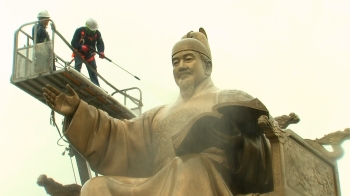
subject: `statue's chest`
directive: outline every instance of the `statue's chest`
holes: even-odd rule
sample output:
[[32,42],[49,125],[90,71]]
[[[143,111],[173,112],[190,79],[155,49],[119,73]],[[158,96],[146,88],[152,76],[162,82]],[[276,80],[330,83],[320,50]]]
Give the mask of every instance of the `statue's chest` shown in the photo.
[[[205,107],[175,107],[177,106],[169,108],[165,108],[159,113],[157,115],[152,125],[153,126],[152,131],[153,129],[152,136],[152,144],[153,150],[155,154],[155,172],[159,171],[162,168],[176,156],[172,140],[172,136],[173,136],[183,129],[187,124],[193,122],[193,118],[210,109]],[[173,111],[170,113],[167,111]]]
[[203,112],[204,111],[199,108],[194,107],[191,107],[187,108],[181,108],[171,113],[167,113],[167,115],[162,115],[158,118],[154,124],[154,126],[156,134],[163,135],[164,137],[171,138],[171,137],[179,132],[185,126],[196,116]]

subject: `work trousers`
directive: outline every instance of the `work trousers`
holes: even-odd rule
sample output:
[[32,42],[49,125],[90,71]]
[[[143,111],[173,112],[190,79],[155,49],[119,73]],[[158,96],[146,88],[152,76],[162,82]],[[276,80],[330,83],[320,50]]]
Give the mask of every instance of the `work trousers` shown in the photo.
[[[91,81],[98,86],[100,86],[99,83],[97,76],[97,74],[92,71],[87,65],[86,67],[88,71],[89,75]],[[77,56],[74,57],[75,63],[75,69],[80,72],[81,72],[82,65],[83,61],[82,61],[81,57]],[[89,62],[89,63],[92,68],[96,71],[97,69],[97,67],[95,59]]]

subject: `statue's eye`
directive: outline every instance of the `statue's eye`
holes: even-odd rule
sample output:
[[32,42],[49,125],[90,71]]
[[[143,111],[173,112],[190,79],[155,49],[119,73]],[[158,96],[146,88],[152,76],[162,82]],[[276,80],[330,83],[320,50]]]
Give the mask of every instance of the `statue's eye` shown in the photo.
[[193,58],[191,57],[186,57],[185,60],[187,62],[189,62],[193,60]]
[[172,62],[173,66],[173,67],[177,67],[179,63],[179,61],[177,60],[175,60]]

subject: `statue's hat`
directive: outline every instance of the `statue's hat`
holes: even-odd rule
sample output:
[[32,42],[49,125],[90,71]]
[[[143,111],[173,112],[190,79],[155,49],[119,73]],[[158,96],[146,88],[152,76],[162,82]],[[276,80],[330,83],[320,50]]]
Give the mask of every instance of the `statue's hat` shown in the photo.
[[192,50],[200,53],[206,56],[211,60],[212,60],[210,49],[207,36],[205,31],[202,27],[201,29],[200,27],[199,32],[195,32],[191,31],[189,32],[184,36],[183,36],[181,40],[176,43],[173,47],[172,52],[172,58],[176,53],[187,50]]

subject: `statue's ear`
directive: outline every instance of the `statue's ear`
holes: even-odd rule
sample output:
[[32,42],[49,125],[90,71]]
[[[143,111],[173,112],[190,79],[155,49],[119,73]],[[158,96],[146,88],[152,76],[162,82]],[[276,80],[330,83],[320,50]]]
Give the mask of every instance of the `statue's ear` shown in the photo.
[[208,40],[208,37],[204,29],[205,28],[200,27],[199,30],[199,32],[203,33],[206,37]]
[[206,65],[205,74],[205,75],[210,76],[212,72],[212,62],[211,61],[207,61],[205,67]]

